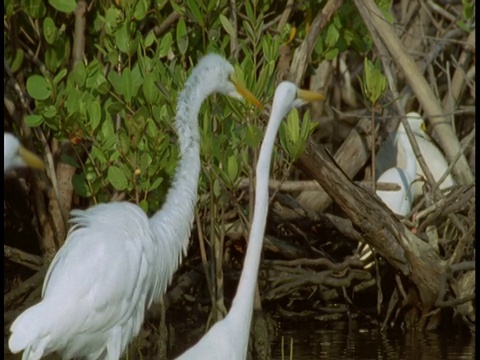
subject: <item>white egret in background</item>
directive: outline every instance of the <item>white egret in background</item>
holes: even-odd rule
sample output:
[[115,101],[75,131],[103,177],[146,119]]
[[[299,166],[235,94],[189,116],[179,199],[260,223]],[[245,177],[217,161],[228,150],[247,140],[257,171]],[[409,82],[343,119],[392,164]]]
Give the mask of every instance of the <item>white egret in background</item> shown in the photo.
[[403,166],[398,165],[390,168],[383,172],[377,180],[378,183],[391,183],[399,185],[399,189],[391,191],[377,189],[376,193],[389,208],[397,215],[405,216],[409,214],[413,201],[413,188],[412,184],[415,179],[417,171],[417,161],[412,147],[402,122],[396,131],[396,146],[405,156],[405,162]]
[[[410,112],[406,116],[408,122],[414,134],[421,153],[436,182],[441,179],[448,168],[448,163],[443,154],[430,137],[426,131],[424,119],[418,113],[414,112]],[[401,121],[398,128],[391,138],[384,142],[377,153],[376,162],[376,169],[377,177],[384,173],[388,168],[396,166],[405,168],[407,160],[407,155],[400,144],[397,140],[397,134],[404,130],[403,125]],[[419,198],[423,193],[423,181],[416,181],[413,185],[413,200]],[[448,174],[444,181],[440,184],[439,189],[445,189],[456,184],[451,174]],[[417,175],[424,179],[423,171],[417,160]],[[393,138],[393,141],[389,140]]]
[[256,168],[256,176],[254,214],[249,236],[248,245],[243,267],[236,294],[233,300],[232,305],[226,317],[217,323],[201,338],[199,342],[178,358],[182,360],[188,359],[199,360],[207,359],[212,360],[242,360],[246,358],[250,328],[253,310],[254,297],[266,223],[268,208],[268,187],[271,159],[276,135],[282,120],[292,108],[297,107],[309,101],[325,99],[323,95],[299,89],[291,82],[282,82],[277,88],[275,92],[271,114],[260,152]]
[[186,251],[193,222],[200,168],[198,114],[202,103],[209,94],[218,93],[258,102],[250,93],[236,82],[232,65],[219,55],[210,54],[204,57],[193,70],[178,98],[175,123],[179,141],[180,159],[163,207],[149,219],[141,208],[128,202],[121,202],[96,205],[84,211],[72,210],[72,227],[63,246],[52,261],[44,282],[41,302],[22,313],[12,324],[9,345],[11,352],[16,353],[23,350],[23,360],[36,360],[52,352],[57,352],[64,358],[85,357],[90,360],[101,359],[115,360],[121,356],[129,342],[139,333],[143,322],[146,308],[160,299]]
[[[377,180],[377,183],[390,183],[398,185],[397,190],[381,190],[377,189],[376,193],[392,212],[401,216],[407,216],[411,210],[414,197],[414,182],[417,172],[417,160],[412,146],[402,123],[401,122],[395,134],[395,149],[404,156],[403,163],[392,167],[383,172]],[[372,251],[368,244],[361,243],[358,248],[360,260],[365,261],[371,257]],[[421,124],[424,122],[412,121],[413,117],[409,117],[408,121],[411,126],[414,133],[417,134],[421,131]],[[369,263],[364,268],[369,268],[374,263]]]
[[4,173],[11,169],[23,167],[27,167],[27,166],[38,169],[44,169],[45,166],[43,161],[36,155],[22,146],[20,142],[13,134],[9,133],[4,133]]

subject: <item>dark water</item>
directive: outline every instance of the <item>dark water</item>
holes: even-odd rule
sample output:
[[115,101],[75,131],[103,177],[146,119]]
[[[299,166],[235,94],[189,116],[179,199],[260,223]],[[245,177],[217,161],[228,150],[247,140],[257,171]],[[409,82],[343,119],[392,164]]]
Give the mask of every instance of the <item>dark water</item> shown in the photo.
[[[380,332],[375,329],[371,330],[350,325],[341,322],[330,325],[315,326],[297,326],[293,329],[280,329],[276,342],[272,346],[272,360],[290,359],[290,351],[291,339],[293,339],[293,360],[322,359],[384,359],[431,360],[452,359],[465,360],[475,359],[475,336],[465,330],[457,330],[453,329],[447,332],[431,332],[427,334],[417,333],[404,333],[400,331],[394,331]],[[284,354],[282,358],[282,335],[284,340],[283,349]]]
[[[360,359],[431,360],[475,360],[475,337],[469,332],[463,330],[423,334],[419,333],[387,332],[381,332],[353,326],[343,322],[337,322],[333,324],[293,325],[288,328],[282,327],[278,332],[277,339],[272,345],[272,360],[290,360],[291,339],[293,339],[293,353],[291,360],[302,360],[327,359],[331,360],[354,359]],[[11,360],[21,360],[21,355],[4,354],[4,359]],[[51,355],[44,360],[56,360],[61,358],[55,355]],[[282,357],[282,335],[284,340]]]

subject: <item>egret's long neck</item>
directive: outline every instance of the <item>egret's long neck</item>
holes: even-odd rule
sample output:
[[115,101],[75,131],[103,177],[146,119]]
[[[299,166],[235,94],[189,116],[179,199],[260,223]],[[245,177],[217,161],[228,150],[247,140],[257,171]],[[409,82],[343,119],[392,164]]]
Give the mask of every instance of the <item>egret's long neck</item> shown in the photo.
[[240,348],[247,349],[249,331],[251,322],[256,285],[263,243],[266,222],[268,210],[269,191],[268,187],[271,159],[276,135],[285,113],[280,112],[276,113],[272,112],[261,148],[259,157],[256,168],[255,200],[253,221],[251,226],[247,250],[240,279],[235,297],[227,317],[231,321],[235,323],[239,340],[246,341]]
[[409,178],[410,183],[415,179],[417,170],[417,162],[415,154],[412,146],[406,133],[404,132],[399,132],[398,135],[397,140],[402,147],[405,154],[406,161],[404,169]]
[[182,253],[186,252],[193,223],[200,169],[198,114],[202,103],[209,93],[205,92],[202,85],[207,81],[193,71],[180,95],[177,104],[175,125],[179,141],[180,153],[180,159],[163,207],[153,215],[150,221],[151,228],[157,240],[162,243],[162,251],[167,252],[174,266],[169,268],[168,278],[171,278],[181,259]]

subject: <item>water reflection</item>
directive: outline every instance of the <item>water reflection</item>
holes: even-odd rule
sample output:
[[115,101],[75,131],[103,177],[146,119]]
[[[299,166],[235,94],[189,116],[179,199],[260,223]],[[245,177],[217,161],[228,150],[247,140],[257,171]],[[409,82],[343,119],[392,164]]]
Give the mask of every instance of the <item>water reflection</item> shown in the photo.
[[272,360],[282,360],[282,334],[284,338],[284,359],[289,359],[291,338],[293,338],[293,360],[322,359],[383,359],[430,360],[450,359],[467,360],[475,359],[475,338],[469,332],[456,329],[448,332],[421,334],[423,333],[405,333],[398,331],[379,332],[375,329],[371,330],[362,329],[356,326],[348,326],[348,323],[338,323],[332,324],[322,324],[322,329],[308,325],[295,325],[295,328],[284,326],[280,329],[277,340],[272,346]]

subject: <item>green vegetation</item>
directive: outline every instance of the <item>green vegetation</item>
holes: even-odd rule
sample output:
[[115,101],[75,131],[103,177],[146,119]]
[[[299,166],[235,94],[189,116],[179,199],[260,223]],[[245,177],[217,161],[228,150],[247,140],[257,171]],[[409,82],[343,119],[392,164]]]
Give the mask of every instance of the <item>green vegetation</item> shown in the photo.
[[[272,98],[274,87],[275,67],[280,46],[286,39],[286,34],[270,25],[281,9],[280,4],[250,1],[238,5],[235,24],[226,1],[157,1],[137,0],[88,4],[85,27],[76,33],[75,0],[38,1],[28,0],[19,3],[10,0],[5,3],[5,26],[6,60],[19,85],[34,101],[26,108],[19,109],[26,124],[43,132],[47,138],[70,142],[75,152],[75,157],[62,153],[57,154],[61,160],[77,169],[72,181],[77,194],[95,203],[109,201],[115,192],[123,192],[128,200],[137,202],[148,212],[155,211],[161,204],[177,161],[177,153],[172,125],[175,112],[175,102],[189,71],[203,54],[212,51],[224,54],[233,61],[241,75],[240,80],[266,103]],[[251,151],[260,145],[263,126],[256,111],[237,102],[224,99],[207,104],[201,114],[202,154],[205,162],[201,193],[209,192],[215,196],[226,193],[220,189],[233,189],[239,178],[248,174],[251,162]],[[331,57],[351,44],[365,48],[371,45],[363,43],[361,33],[345,29],[343,23],[355,6],[348,4],[334,19],[325,34],[317,41],[315,61]],[[282,144],[291,157],[298,157],[304,147],[303,142],[313,130],[307,114],[301,126],[298,115],[293,113],[282,130]],[[295,11],[294,22],[298,22],[304,12],[310,14],[318,10],[319,5],[313,2],[299,6]],[[294,41],[299,41],[305,36],[308,22],[301,22]],[[358,17],[352,30],[361,27]],[[17,125],[23,119],[18,114]],[[288,24],[287,30],[296,24]]]

